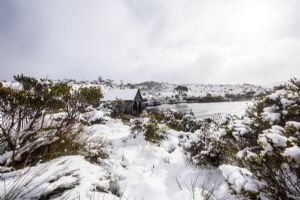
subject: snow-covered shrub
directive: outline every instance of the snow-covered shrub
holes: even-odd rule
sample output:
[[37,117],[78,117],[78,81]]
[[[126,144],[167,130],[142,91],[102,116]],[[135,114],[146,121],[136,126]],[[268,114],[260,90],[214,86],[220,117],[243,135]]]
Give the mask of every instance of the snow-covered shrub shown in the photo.
[[124,117],[125,110],[124,107],[124,101],[120,99],[117,99],[115,102],[111,103],[110,107],[111,107],[112,110],[111,115],[112,118],[116,118],[123,119]]
[[202,124],[199,120],[196,119],[194,115],[190,114],[185,114],[183,118],[180,123],[183,129],[182,131],[187,132],[194,132],[199,129],[201,128]]
[[226,130],[222,127],[228,122],[226,121],[221,123],[217,123],[213,121],[201,121],[201,128],[196,131],[192,134],[186,135],[182,138],[180,142],[187,154],[189,159],[193,164],[198,165],[205,165],[218,166],[223,163],[230,157],[227,155],[231,153],[231,147],[229,142],[221,137],[226,134]]
[[103,108],[104,107],[98,107],[97,110],[93,110],[89,112],[86,112],[80,115],[80,121],[85,125],[89,126],[97,124],[102,124],[106,122],[111,114],[111,110]]
[[150,108],[152,109],[147,109],[147,114],[148,116],[153,118],[160,123],[164,123],[165,124],[170,128],[178,131],[193,132],[200,128],[201,124],[195,117],[193,113],[189,114],[185,114],[180,112],[171,111],[170,109],[163,110],[165,109],[159,110],[161,109],[154,109]]
[[79,153],[84,147],[84,143],[80,141],[80,135],[83,131],[83,127],[79,124],[78,124],[68,131],[63,133],[63,134],[56,135],[52,142],[49,143],[49,144],[38,147],[35,151],[32,152],[30,156],[26,154],[28,164],[31,164],[39,162],[45,162],[61,156],[70,155],[75,155]]
[[206,165],[219,166],[223,161],[226,155],[225,147],[223,143],[215,138],[208,135],[204,133],[196,133],[194,134],[198,134],[198,136],[194,141],[190,142],[189,146],[185,146],[185,149],[189,154],[190,161],[194,164],[199,165]]
[[153,143],[159,143],[164,137],[163,133],[164,135],[165,131],[166,133],[165,126],[162,125],[164,124],[160,124],[153,115],[150,115],[150,116],[143,118],[137,118],[133,120],[131,120],[130,125],[131,123],[131,128],[130,128],[132,135],[133,133],[133,138],[137,138],[135,137],[139,134],[143,134],[145,138],[145,140],[150,142]]
[[137,134],[143,132],[144,130],[144,120],[141,119],[141,118],[137,118],[131,121],[131,129],[130,129],[132,134],[133,134],[135,138]]
[[178,131],[182,131],[184,129],[182,125],[179,121],[179,120],[174,119],[176,118],[171,118],[171,119],[167,121],[166,125],[170,128]]
[[[50,81],[43,82],[23,75],[19,75],[14,77],[21,87],[16,88],[0,86],[0,114],[1,118],[0,125],[0,135],[2,152],[0,152],[0,165],[30,164],[30,161],[37,161],[40,157],[41,153],[55,151],[51,150],[56,146],[61,148],[59,144],[53,145],[57,142],[66,142],[72,139],[74,134],[81,130],[78,119],[80,112],[85,110],[86,107],[92,103],[91,99],[87,94],[95,93],[96,88],[88,89],[90,88],[76,90],[66,83],[54,83]],[[95,101],[96,97],[91,98]],[[76,144],[72,144],[72,148]],[[98,99],[100,96],[96,95]]]
[[224,177],[228,183],[230,188],[238,195],[242,195],[248,198],[249,199],[257,199],[260,190],[264,187],[263,183],[257,180],[253,177],[253,173],[251,173],[248,169],[237,167],[239,166],[227,165],[222,165],[218,168],[221,170]]
[[145,140],[146,140],[153,143],[159,143],[159,142],[162,138],[159,132],[159,127],[157,122],[154,118],[150,118],[148,122],[145,125],[145,133],[144,131]]
[[201,127],[201,122],[194,117],[193,113],[188,114],[172,111],[168,109],[166,110],[154,110],[148,111],[149,114],[159,122],[165,123],[169,128],[179,131],[191,132],[195,132],[197,130]]
[[[251,198],[256,198],[264,196],[273,199],[298,199],[300,195],[300,128],[300,112],[299,108],[300,102],[300,81],[295,79],[285,84],[275,88],[273,93],[269,95],[261,97],[248,111],[246,115],[241,120],[232,120],[229,125],[225,137],[230,138],[229,142],[235,146],[232,147],[238,151],[233,158],[234,162],[230,163],[246,169],[251,173],[252,178],[261,183],[261,187],[257,187],[253,192]],[[241,188],[233,188],[235,192],[249,197],[249,193],[240,193]]]
[[78,149],[77,154],[83,155],[85,159],[93,163],[100,163],[102,159],[105,159],[109,157],[110,149],[111,148],[109,148],[111,144],[107,141],[105,139],[101,138],[96,141],[89,141],[88,139],[80,142],[80,149]]

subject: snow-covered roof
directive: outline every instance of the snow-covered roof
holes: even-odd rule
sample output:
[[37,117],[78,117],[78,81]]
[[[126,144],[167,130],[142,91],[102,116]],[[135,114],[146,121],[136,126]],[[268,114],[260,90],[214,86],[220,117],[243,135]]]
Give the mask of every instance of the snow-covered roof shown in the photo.
[[114,89],[107,91],[107,92],[102,100],[103,101],[115,101],[116,99],[120,99],[125,101],[128,100],[134,100],[135,97],[138,92],[138,89]]

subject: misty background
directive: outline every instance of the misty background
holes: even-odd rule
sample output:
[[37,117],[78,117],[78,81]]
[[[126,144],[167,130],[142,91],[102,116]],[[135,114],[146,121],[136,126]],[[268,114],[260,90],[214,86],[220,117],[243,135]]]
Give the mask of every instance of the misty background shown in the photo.
[[42,78],[47,76],[54,79],[69,78],[95,80],[99,76],[127,82],[137,82],[149,80],[162,81],[177,83],[243,83],[266,84],[276,82],[285,81],[300,74],[300,1],[294,0],[178,0],[112,0],[108,1],[102,0],[51,0],[46,1],[34,0],[0,0],[0,79],[11,80],[13,75],[22,73]]

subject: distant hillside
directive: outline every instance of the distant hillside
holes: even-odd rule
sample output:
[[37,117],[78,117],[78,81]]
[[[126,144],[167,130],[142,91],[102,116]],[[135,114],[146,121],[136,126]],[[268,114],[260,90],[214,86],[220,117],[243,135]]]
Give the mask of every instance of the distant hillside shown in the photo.
[[127,88],[139,88],[142,92],[143,96],[151,103],[155,103],[156,100],[158,104],[159,103],[167,103],[190,102],[208,102],[229,101],[248,100],[253,98],[255,94],[258,94],[268,89],[266,88],[250,84],[238,84],[234,85],[228,84],[185,84],[181,85],[163,82],[155,82],[151,81],[135,84],[127,84],[122,87]]
[[[255,95],[263,92],[269,89],[268,88],[260,86],[249,84],[183,84],[181,85],[164,82],[158,82],[150,81],[139,83],[131,84],[133,83],[122,84],[124,83],[118,84],[114,80],[108,79],[103,79],[99,76],[98,80],[92,81],[77,81],[73,79],[55,80],[58,82],[67,82],[75,87],[84,86],[101,86],[103,93],[113,88],[139,88],[141,91],[144,98],[148,103],[149,105],[153,105],[169,103],[192,102],[212,102],[233,101],[248,100],[252,99]],[[10,85],[17,88],[16,83],[12,82],[7,82],[1,81],[5,85]]]

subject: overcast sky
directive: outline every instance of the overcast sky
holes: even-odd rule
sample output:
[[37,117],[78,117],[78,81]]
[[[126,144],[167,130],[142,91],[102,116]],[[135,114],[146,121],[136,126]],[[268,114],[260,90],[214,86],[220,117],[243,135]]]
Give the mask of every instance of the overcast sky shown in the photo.
[[95,80],[99,76],[127,82],[138,82],[147,80],[166,81],[178,83],[245,83],[264,84],[283,81],[300,76],[300,0],[294,0],[87,0],[0,0],[0,79],[11,79],[13,75],[22,73],[39,77],[62,78],[69,78]]

